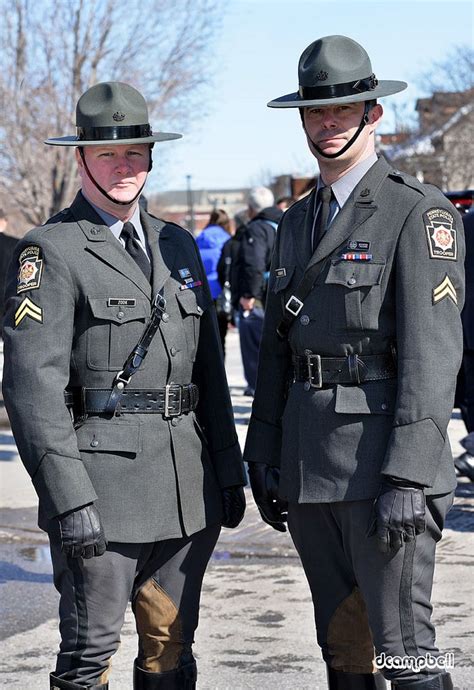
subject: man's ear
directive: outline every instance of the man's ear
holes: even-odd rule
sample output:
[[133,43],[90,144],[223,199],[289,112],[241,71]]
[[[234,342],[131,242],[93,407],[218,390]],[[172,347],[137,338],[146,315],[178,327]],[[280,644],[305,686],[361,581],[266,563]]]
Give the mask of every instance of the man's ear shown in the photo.
[[83,163],[80,149],[81,148],[77,147],[75,149],[75,156],[78,167],[80,170],[83,166]]
[[369,119],[369,124],[378,125],[383,115],[383,108],[381,104],[377,103],[376,105],[371,108],[368,115]]

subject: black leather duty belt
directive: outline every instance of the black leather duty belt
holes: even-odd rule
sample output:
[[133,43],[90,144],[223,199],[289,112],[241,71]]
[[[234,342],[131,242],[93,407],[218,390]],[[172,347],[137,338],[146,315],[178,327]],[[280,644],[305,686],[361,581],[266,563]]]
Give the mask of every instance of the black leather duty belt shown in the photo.
[[392,353],[360,356],[355,354],[344,357],[324,357],[306,350],[304,355],[293,355],[292,359],[294,370],[294,381],[302,381],[306,383],[308,388],[321,388],[338,384],[359,384],[363,382],[395,378],[397,374],[396,362]]
[[[161,388],[151,389],[132,389],[126,388],[122,393],[119,405],[114,416],[122,414],[161,414],[166,418],[176,417],[194,411],[197,407],[199,396],[199,390],[197,385],[191,383],[186,385],[170,384]],[[65,391],[65,404],[74,411],[74,417],[77,418],[104,413],[110,396],[110,389],[79,388]]]

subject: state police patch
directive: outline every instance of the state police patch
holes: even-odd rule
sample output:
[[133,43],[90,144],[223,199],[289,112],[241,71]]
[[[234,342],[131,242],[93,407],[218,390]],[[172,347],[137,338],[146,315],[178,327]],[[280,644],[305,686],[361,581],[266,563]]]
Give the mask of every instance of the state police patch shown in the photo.
[[17,294],[27,290],[38,289],[40,285],[43,267],[43,261],[40,257],[40,247],[36,246],[27,246],[19,256],[19,265],[17,289]]
[[430,255],[431,259],[438,259],[457,260],[457,244],[456,231],[454,228],[454,218],[448,210],[440,208],[433,208],[423,214]]

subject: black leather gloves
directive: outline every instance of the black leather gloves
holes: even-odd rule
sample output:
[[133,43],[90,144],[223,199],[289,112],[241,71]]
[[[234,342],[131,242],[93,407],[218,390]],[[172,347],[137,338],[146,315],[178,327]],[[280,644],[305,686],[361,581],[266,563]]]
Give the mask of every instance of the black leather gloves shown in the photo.
[[106,542],[100,518],[99,512],[92,503],[58,517],[59,522],[62,547],[63,552],[68,556],[73,558],[77,558],[81,557],[86,559],[102,555],[106,550]]
[[228,487],[221,490],[223,507],[223,513],[222,526],[229,528],[234,528],[238,526],[244,515],[246,504],[244,490],[242,486],[235,486],[233,487]]
[[250,482],[254,498],[262,518],[265,522],[276,530],[284,533],[287,529],[284,523],[287,521],[287,502],[279,498],[278,493],[280,474],[279,468],[270,466],[264,463],[260,463],[248,462]]
[[412,541],[415,536],[425,531],[425,497],[423,488],[419,486],[413,486],[403,480],[397,480],[396,478],[386,477],[383,482],[378,496],[374,503],[372,521],[367,536],[376,535],[379,550],[383,553],[387,553],[400,549],[404,542]]

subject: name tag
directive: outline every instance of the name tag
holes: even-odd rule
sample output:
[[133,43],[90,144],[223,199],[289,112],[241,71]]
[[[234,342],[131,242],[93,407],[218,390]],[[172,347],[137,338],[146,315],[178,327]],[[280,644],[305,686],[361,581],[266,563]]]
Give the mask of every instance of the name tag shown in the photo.
[[109,306],[116,306],[135,307],[136,305],[136,299],[132,298],[109,298],[107,302],[108,307]]

